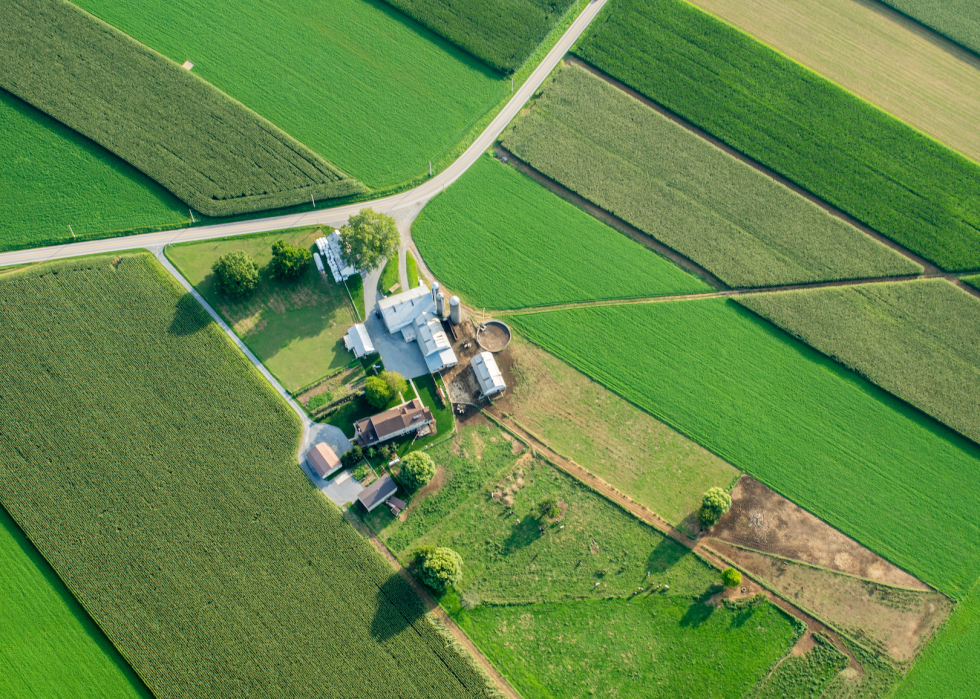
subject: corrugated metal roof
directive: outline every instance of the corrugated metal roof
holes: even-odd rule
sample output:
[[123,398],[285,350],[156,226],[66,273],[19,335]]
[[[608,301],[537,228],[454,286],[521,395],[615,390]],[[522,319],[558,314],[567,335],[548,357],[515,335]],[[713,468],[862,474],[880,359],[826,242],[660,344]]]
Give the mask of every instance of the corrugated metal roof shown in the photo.
[[490,394],[504,390],[506,386],[505,382],[492,354],[487,350],[476,355],[471,362],[471,365],[477,378],[481,391],[485,395]]

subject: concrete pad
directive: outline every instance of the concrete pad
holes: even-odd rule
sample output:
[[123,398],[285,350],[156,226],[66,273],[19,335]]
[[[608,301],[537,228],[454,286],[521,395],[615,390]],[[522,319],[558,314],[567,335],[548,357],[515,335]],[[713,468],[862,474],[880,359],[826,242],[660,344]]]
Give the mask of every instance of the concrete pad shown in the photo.
[[387,333],[383,321],[375,316],[373,308],[364,324],[376,349],[380,354],[386,370],[397,372],[407,379],[428,375],[429,371],[417,342],[406,343],[402,338],[401,332],[394,335]]
[[351,476],[349,470],[343,470],[332,479],[322,491],[335,504],[339,507],[352,502],[356,501],[359,495],[364,489],[358,481]]

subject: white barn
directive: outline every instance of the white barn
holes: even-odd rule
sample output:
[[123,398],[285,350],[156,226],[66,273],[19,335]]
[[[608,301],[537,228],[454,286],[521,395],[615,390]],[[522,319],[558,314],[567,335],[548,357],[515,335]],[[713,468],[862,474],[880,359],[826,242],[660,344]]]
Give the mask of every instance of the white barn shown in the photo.
[[476,355],[470,363],[477,378],[481,393],[481,397],[489,398],[502,392],[506,389],[506,384],[492,354],[486,350]]
[[344,337],[344,343],[346,348],[354,353],[356,358],[358,358],[375,353],[375,348],[368,332],[364,324],[360,323],[352,326]]
[[455,366],[458,361],[436,311],[436,303],[432,292],[423,283],[419,286],[382,300],[378,304],[387,330],[391,334],[400,333],[405,342],[417,342],[430,372],[435,373]]

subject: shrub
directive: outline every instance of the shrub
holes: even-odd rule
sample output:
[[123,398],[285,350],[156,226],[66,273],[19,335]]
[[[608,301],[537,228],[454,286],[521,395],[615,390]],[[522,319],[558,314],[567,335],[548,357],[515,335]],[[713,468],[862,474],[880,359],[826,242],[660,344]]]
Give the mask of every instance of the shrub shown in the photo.
[[234,299],[242,298],[255,289],[259,280],[257,264],[250,256],[241,251],[234,251],[221,257],[213,264],[212,269],[216,276],[215,285],[219,291]]
[[721,516],[728,512],[731,506],[731,499],[727,492],[722,489],[717,487],[712,487],[703,496],[702,504],[698,512],[698,518],[702,525],[706,527],[710,527],[717,523]]
[[374,376],[366,378],[365,389],[365,396],[370,404],[378,408],[384,408],[391,399],[393,395],[387,382],[381,376]]
[[340,228],[341,255],[346,263],[363,272],[376,269],[383,261],[396,255],[400,242],[400,236],[395,221],[391,216],[367,208],[362,210],[357,214],[349,217],[348,224]]
[[461,583],[463,572],[463,564],[460,555],[450,548],[445,547],[423,546],[416,550],[417,575],[423,583],[437,592],[442,592]]
[[731,567],[728,567],[722,571],[721,578],[725,587],[730,588],[736,587],[741,584],[742,579],[741,572]]
[[400,479],[407,488],[414,489],[420,488],[429,482],[435,474],[436,467],[431,457],[422,451],[414,451],[403,457],[400,475]]
[[551,519],[557,518],[561,513],[557,502],[554,497],[549,497],[538,503],[538,508],[541,516]]
[[398,372],[386,371],[380,375],[387,385],[391,393],[391,399],[400,394],[404,395],[408,393],[408,383]]
[[273,276],[281,280],[296,279],[303,275],[309,267],[312,257],[310,250],[287,243],[281,239],[273,243],[272,250],[273,257],[270,265]]
[[363,458],[363,453],[360,446],[355,445],[341,456],[341,461],[344,467],[350,468],[361,462]]

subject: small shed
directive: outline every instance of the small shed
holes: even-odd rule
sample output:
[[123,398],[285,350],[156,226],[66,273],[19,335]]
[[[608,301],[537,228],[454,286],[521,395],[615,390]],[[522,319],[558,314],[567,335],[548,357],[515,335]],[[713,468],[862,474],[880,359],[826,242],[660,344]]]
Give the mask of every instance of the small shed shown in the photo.
[[395,482],[388,474],[385,474],[358,495],[358,500],[365,508],[369,512],[388,501],[398,490],[398,486]]
[[376,351],[371,338],[364,324],[360,323],[352,326],[344,337],[344,343],[346,348],[354,353],[356,358],[360,358],[366,355],[372,354]]
[[325,443],[318,443],[308,452],[307,461],[320,478],[325,479],[334,472],[341,468],[342,463],[330,446]]
[[471,362],[472,367],[477,379],[482,397],[489,397],[503,392],[506,388],[505,382],[492,354],[487,350],[476,355]]

